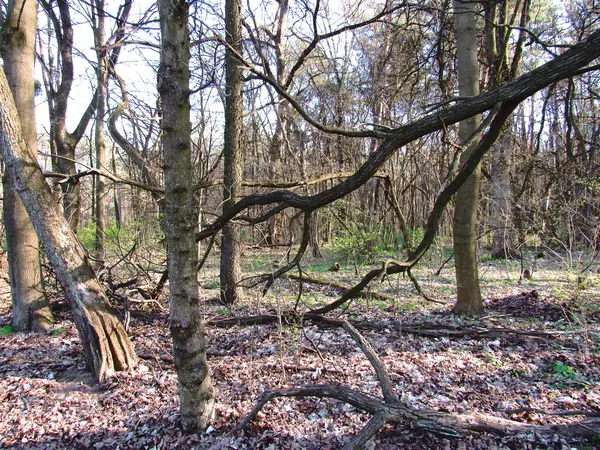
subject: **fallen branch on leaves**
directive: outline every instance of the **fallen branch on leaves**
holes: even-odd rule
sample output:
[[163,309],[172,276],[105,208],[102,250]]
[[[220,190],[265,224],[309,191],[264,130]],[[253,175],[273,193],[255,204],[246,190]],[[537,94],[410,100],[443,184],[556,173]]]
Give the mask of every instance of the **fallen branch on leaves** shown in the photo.
[[486,414],[477,413],[463,414],[455,414],[436,411],[416,409],[404,401],[396,393],[389,376],[383,364],[368,342],[349,322],[344,321],[343,326],[369,360],[374,369],[382,391],[383,399],[344,386],[328,384],[286,389],[268,390],[264,392],[251,412],[230,432],[230,437],[250,423],[267,402],[277,397],[304,397],[333,398],[352,405],[373,415],[361,431],[343,448],[350,449],[362,448],[385,424],[407,424],[415,428],[445,436],[458,438],[474,432],[487,432],[500,435],[532,433],[547,436],[558,434],[569,438],[580,437],[590,438],[600,434],[600,419],[595,418],[565,425],[533,425]]
[[[525,330],[495,327],[491,328],[474,325],[467,326],[423,323],[409,324],[384,324],[376,322],[362,321],[351,321],[351,326],[364,330],[396,330],[402,332],[426,337],[447,338],[457,338],[470,337],[475,339],[485,337],[491,338],[514,335],[541,338],[549,338],[581,334],[576,331],[559,331]],[[237,317],[225,319],[216,319],[207,321],[207,325],[222,328],[228,328],[234,326],[246,326],[276,324],[280,321],[285,324],[300,323],[310,321],[328,327],[344,327],[346,320],[336,319],[313,313],[297,314],[299,313],[291,312],[283,312],[279,315],[271,314]]]
[[565,416],[577,416],[596,417],[600,417],[600,411],[574,410],[555,411],[536,408],[526,407],[514,409],[509,410],[505,410],[504,413],[509,414],[534,413],[544,415]]

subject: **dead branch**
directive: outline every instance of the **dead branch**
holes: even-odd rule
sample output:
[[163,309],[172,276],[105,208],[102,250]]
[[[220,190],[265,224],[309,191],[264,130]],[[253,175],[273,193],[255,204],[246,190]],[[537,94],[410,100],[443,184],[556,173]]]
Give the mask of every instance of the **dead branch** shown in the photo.
[[357,344],[361,350],[365,355],[375,370],[382,390],[383,396],[386,402],[394,402],[398,400],[398,398],[392,385],[391,380],[383,364],[368,341],[347,321],[343,321],[343,327]]
[[406,273],[409,278],[412,282],[416,290],[423,299],[427,301],[439,304],[446,304],[446,302],[434,299],[435,298],[430,297],[424,293],[418,282],[418,281],[409,268],[409,269],[406,270]]
[[[559,331],[523,330],[507,328],[491,328],[473,325],[469,326],[434,324],[422,323],[404,324],[400,323],[394,324],[383,324],[378,322],[362,321],[349,321],[355,328],[363,330],[396,330],[402,333],[419,335],[424,337],[445,338],[461,338],[468,337],[473,339],[502,337],[507,336],[519,336],[546,339],[582,334],[576,331]],[[301,321],[305,322],[309,321],[323,326],[339,328],[344,326],[345,321],[310,312],[301,314],[291,311],[286,311],[279,314],[269,314],[209,320],[206,325],[222,328],[237,326],[268,325],[277,323],[281,315],[283,323],[297,323]]]
[[349,322],[344,321],[343,326],[365,354],[374,368],[380,382],[384,395],[382,399],[339,385],[316,385],[297,388],[270,390],[264,391],[252,411],[230,432],[231,436],[249,424],[267,402],[274,398],[283,397],[311,397],[336,399],[372,414],[372,417],[363,428],[344,448],[349,449],[362,448],[385,424],[406,424],[425,431],[452,437],[462,437],[469,433],[478,432],[486,432],[500,435],[530,433],[551,436],[558,434],[571,438],[576,437],[591,437],[600,433],[600,419],[595,418],[565,425],[532,425],[486,414],[476,413],[454,414],[428,410],[417,410],[394,395],[389,376],[383,365],[369,344]]
[[286,371],[295,372],[311,372],[313,373],[318,372],[324,374],[330,374],[335,375],[346,376],[346,374],[338,370],[332,369],[312,367],[307,367],[292,365],[286,365],[266,364],[263,368],[263,370],[273,370],[282,369]]
[[[305,275],[288,274],[279,278],[285,279],[289,279],[305,283],[320,285],[330,287],[336,290],[343,291],[348,291],[351,287],[342,283],[327,280],[323,280],[311,277]],[[394,297],[381,293],[373,292],[360,292],[357,296],[364,298],[374,298],[382,300],[393,300]]]
[[577,410],[555,411],[550,411],[542,409],[536,408],[526,407],[521,408],[513,409],[503,411],[506,414],[518,414],[526,412],[530,412],[538,414],[560,416],[575,416],[596,417],[600,417],[600,411]]

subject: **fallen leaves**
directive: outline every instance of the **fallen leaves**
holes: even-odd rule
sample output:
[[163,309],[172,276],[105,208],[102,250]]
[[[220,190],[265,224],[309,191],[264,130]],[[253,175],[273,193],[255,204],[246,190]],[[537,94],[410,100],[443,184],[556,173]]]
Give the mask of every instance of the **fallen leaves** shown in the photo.
[[[208,329],[208,351],[213,377],[219,389],[218,417],[207,434],[183,436],[178,425],[177,381],[172,365],[171,345],[165,316],[155,315],[151,319],[131,318],[131,337],[143,358],[135,370],[117,376],[100,385],[94,384],[87,372],[74,326],[68,319],[58,323],[49,335],[11,333],[0,338],[0,447],[43,449],[82,448],[163,449],[178,448],[339,448],[363,426],[368,417],[348,405],[329,400],[305,399],[278,399],[265,407],[251,426],[232,438],[225,435],[252,407],[263,390],[321,383],[341,383],[370,394],[380,394],[372,367],[343,330],[307,325],[301,330],[295,327],[257,326]],[[581,336],[566,334],[543,338],[521,335],[504,335],[492,337],[426,337],[402,332],[408,325],[418,323],[443,326],[465,326],[471,323],[440,311],[421,311],[399,318],[389,310],[366,309],[357,302],[352,313],[383,325],[383,330],[363,332],[385,364],[402,399],[413,406],[452,412],[481,411],[535,423],[567,423],[574,418],[560,415],[541,415],[541,411],[600,410],[600,373],[597,354],[585,350]],[[528,330],[556,330],[558,313],[564,315],[558,301],[528,294],[488,301],[490,316],[477,322],[479,326]],[[535,436],[514,436],[501,439],[494,436],[471,436],[461,442],[420,433],[401,427],[390,428],[370,442],[368,448],[515,448],[568,445],[559,438],[551,443]],[[585,339],[598,339],[599,323],[590,321]],[[0,306],[0,325],[9,322],[8,305]]]

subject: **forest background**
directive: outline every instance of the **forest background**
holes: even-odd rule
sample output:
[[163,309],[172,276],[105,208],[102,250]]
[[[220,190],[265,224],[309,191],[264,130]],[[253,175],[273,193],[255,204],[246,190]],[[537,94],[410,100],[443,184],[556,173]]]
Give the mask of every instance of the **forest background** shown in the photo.
[[[476,431],[513,435],[505,442],[595,442],[598,437],[598,200],[598,55],[597,6],[593,1],[375,2],[158,2],[65,2],[2,2],[4,80],[0,80],[6,271],[12,302],[3,303],[3,398],[15,402],[43,391],[28,417],[11,402],[2,425],[13,432],[4,445],[54,445],[126,442],[132,446],[238,442],[250,446],[279,442],[268,422],[225,436],[262,388],[280,387],[265,397],[333,397],[372,414],[371,420],[334,403],[308,418],[321,443],[288,428],[303,418],[298,403],[277,403],[279,413],[291,417],[282,439],[311,447],[406,442],[416,446],[442,445]],[[84,376],[83,356],[92,375],[76,402],[122,400],[135,388],[147,392],[165,384],[163,401],[172,407],[178,392],[180,414],[155,414],[164,431],[149,437],[118,413],[110,420],[94,418],[95,433],[68,421],[49,432],[42,426],[51,385],[58,384],[59,408],[74,376]],[[433,367],[412,369],[424,345],[433,362],[467,354],[450,378],[437,379]],[[340,365],[357,345],[375,370],[368,380]],[[228,358],[266,377],[260,382],[230,383],[233,371],[218,358]],[[483,387],[462,373],[473,363],[487,386],[488,403],[472,400]],[[61,347],[66,365],[40,364]],[[378,380],[385,401],[374,403],[369,395]],[[517,397],[538,386],[533,406]],[[391,435],[387,423],[409,424],[419,435],[399,426]],[[181,435],[178,424],[188,433],[219,430],[211,435]],[[330,420],[342,411],[343,420],[337,431]],[[46,337],[12,333],[26,330],[46,332]],[[468,438],[475,447],[494,438]],[[313,378],[321,384],[293,390]],[[406,334],[416,334],[411,344],[400,343]],[[378,344],[372,349],[356,329]],[[205,341],[205,322],[215,336]],[[174,350],[166,351],[168,327]],[[287,376],[307,372],[307,380]],[[448,396],[449,385],[463,390]]]

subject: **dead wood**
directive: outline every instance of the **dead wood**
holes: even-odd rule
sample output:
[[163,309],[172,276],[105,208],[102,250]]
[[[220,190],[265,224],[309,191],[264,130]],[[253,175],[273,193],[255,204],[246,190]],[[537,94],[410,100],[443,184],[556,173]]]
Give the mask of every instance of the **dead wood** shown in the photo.
[[[351,287],[342,283],[328,280],[323,280],[307,276],[305,275],[287,274],[279,278],[285,279],[289,279],[305,283],[325,286],[330,287],[336,290],[345,292],[349,291]],[[373,298],[383,300],[393,300],[394,297],[385,294],[374,292],[365,292],[361,291],[356,293],[356,297],[367,298]]]
[[[474,325],[469,326],[423,323],[406,324],[382,323],[366,321],[349,321],[354,328],[364,330],[396,330],[400,332],[435,338],[460,338],[469,337],[475,339],[486,337],[491,338],[506,336],[520,336],[538,338],[553,338],[581,334],[576,331],[559,331],[525,330],[497,327],[486,327]],[[277,324],[280,320],[285,324],[296,324],[308,321],[327,327],[344,327],[345,320],[336,319],[313,313],[302,314],[292,311],[288,311],[278,314],[270,314],[236,317],[224,319],[215,319],[207,321],[207,325],[219,328],[228,328],[234,326],[244,326]]]
[[532,433],[548,436],[558,434],[569,438],[580,437],[590,438],[600,433],[600,419],[596,418],[565,425],[534,425],[515,421],[491,415],[479,413],[456,414],[427,410],[417,410],[396,395],[385,367],[370,345],[348,321],[344,321],[343,326],[367,357],[374,369],[381,386],[383,399],[344,386],[330,384],[264,391],[252,411],[230,432],[231,436],[248,425],[269,400],[280,397],[304,397],[333,398],[352,405],[356,408],[371,413],[372,417],[363,428],[344,448],[349,449],[360,449],[386,424],[403,424],[429,432],[452,437],[462,437],[470,433],[486,432],[500,435]]

